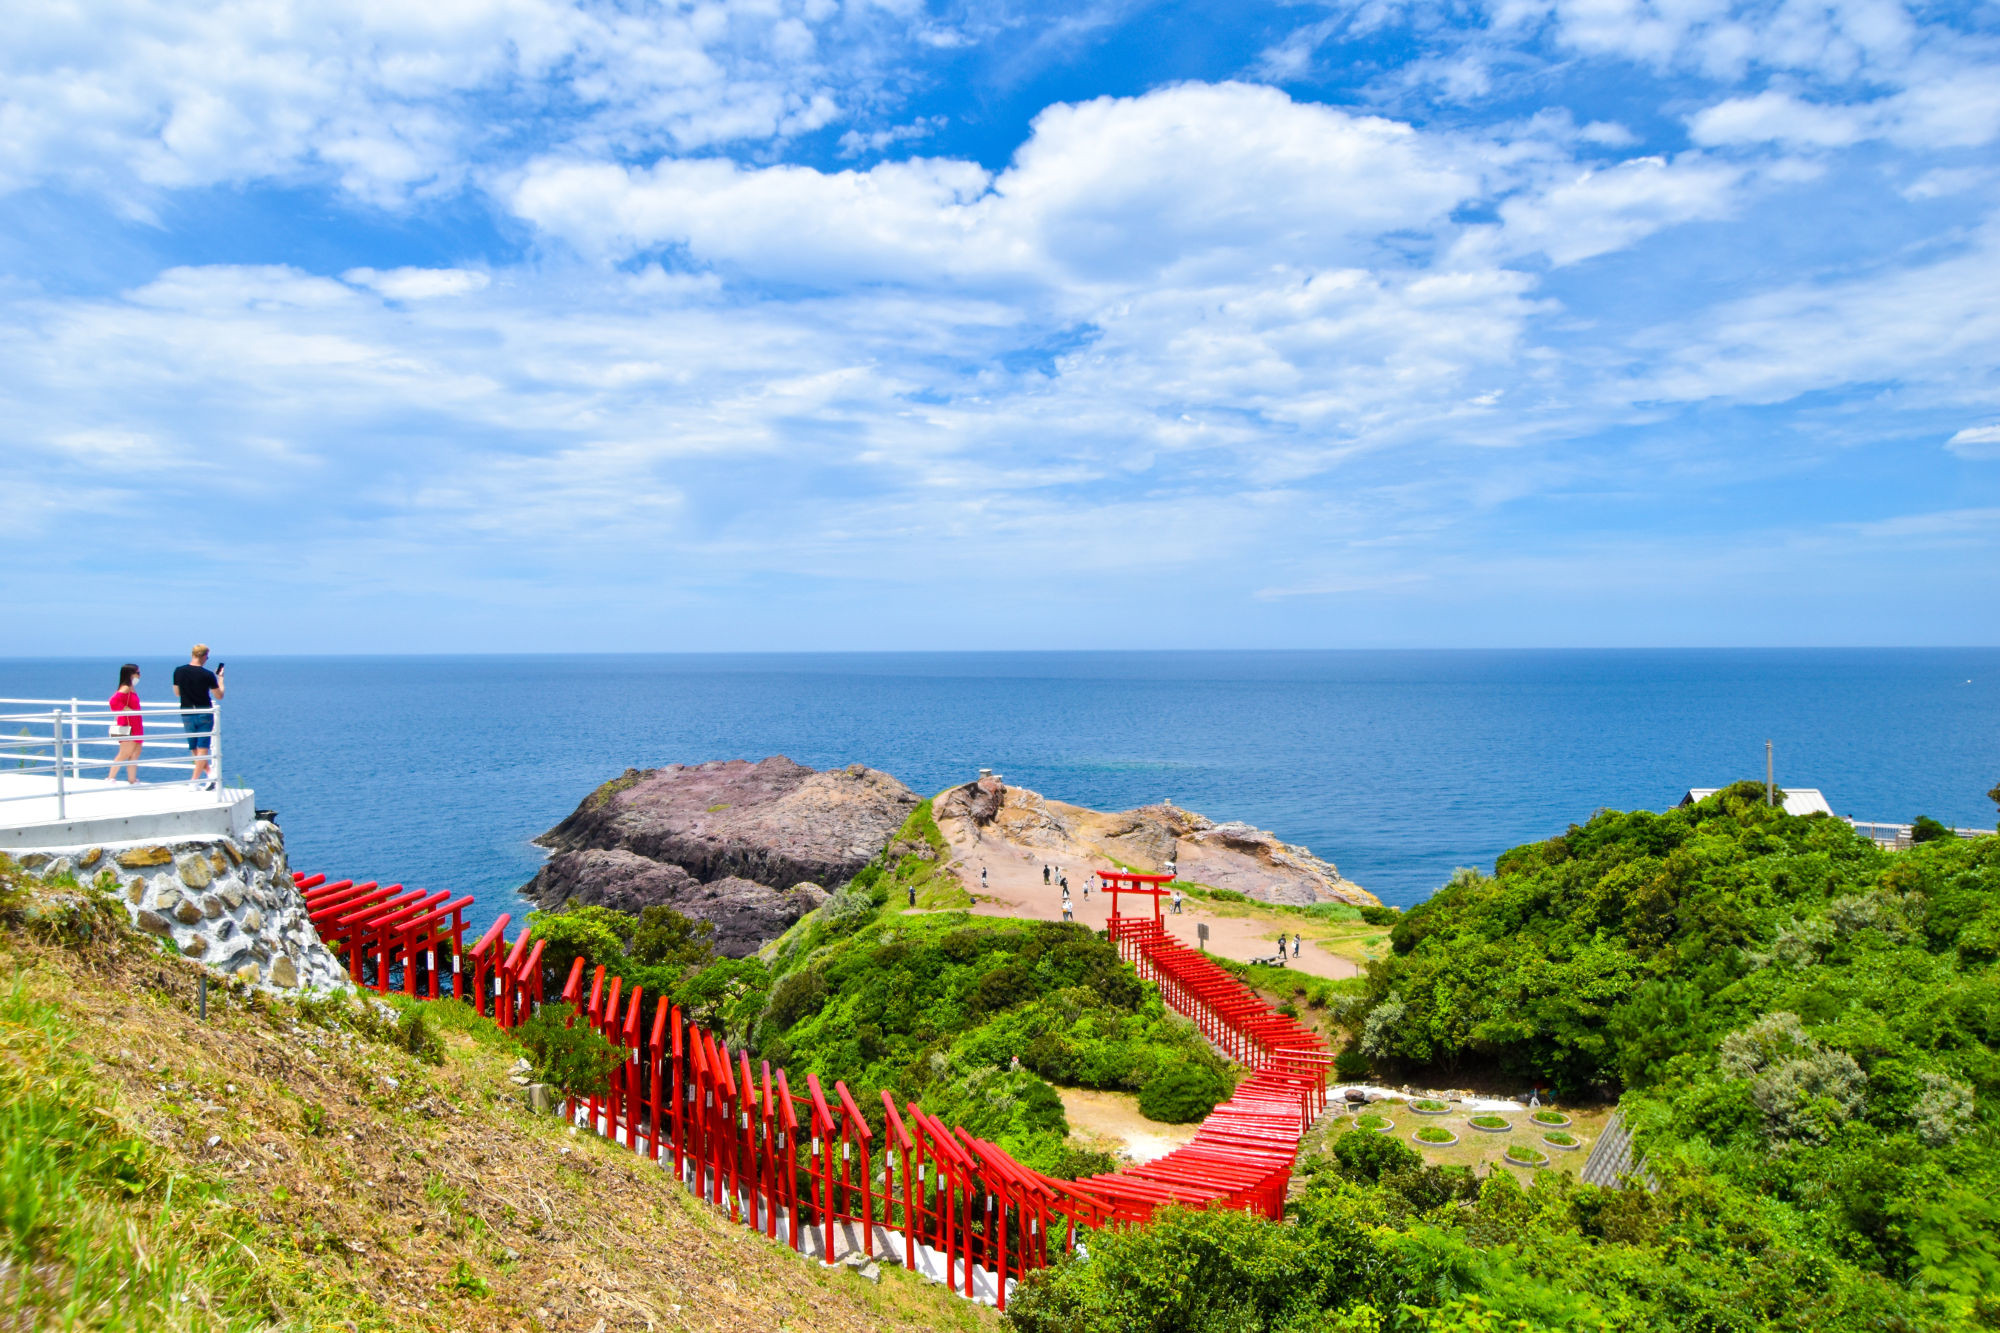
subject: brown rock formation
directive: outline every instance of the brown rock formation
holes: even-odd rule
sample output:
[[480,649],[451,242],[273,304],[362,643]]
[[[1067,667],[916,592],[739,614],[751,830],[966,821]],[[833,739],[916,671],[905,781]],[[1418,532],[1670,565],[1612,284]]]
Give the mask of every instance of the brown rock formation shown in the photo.
[[1378,902],[1374,895],[1340,875],[1337,867],[1305,848],[1284,843],[1273,834],[1241,822],[1219,823],[1172,805],[1151,805],[1108,814],[1052,800],[1027,789],[1003,787],[997,778],[986,778],[945,793],[934,802],[934,814],[952,844],[996,839],[1062,861],[1108,860],[1157,874],[1172,860],[1179,878],[1215,888],[1232,890],[1261,901],[1297,905],[1333,900],[1362,906]]
[[916,795],[894,777],[860,765],[820,773],[779,756],[755,764],[743,760],[630,771],[595,790],[567,819],[536,841],[557,853],[524,891],[546,909],[573,900],[634,912],[658,903],[715,925],[718,951],[740,957],[778,935],[823,899],[819,885],[834,886],[850,878],[885,848],[918,802]]

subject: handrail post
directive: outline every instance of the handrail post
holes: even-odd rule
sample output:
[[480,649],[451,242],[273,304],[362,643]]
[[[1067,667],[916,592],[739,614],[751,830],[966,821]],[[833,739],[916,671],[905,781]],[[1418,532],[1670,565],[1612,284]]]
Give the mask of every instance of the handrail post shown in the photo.
[[62,714],[59,709],[51,713],[53,736],[53,748],[52,753],[58,803],[58,820],[66,820],[66,789],[64,777],[62,734]]
[[70,748],[70,761],[73,772],[80,780],[82,776],[81,770],[80,747],[78,728],[78,700],[72,696],[69,711]]
[[210,743],[211,778],[216,790],[218,804],[226,803],[227,798],[223,783],[220,739],[221,711],[220,706],[211,702],[211,727],[209,735]]

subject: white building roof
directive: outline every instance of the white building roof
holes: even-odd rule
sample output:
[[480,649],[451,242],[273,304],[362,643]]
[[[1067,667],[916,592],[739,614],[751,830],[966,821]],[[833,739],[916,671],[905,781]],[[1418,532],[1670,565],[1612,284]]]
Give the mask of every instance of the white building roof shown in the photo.
[[[1821,790],[1810,788],[1784,788],[1783,807],[1787,814],[1797,816],[1820,814],[1833,815],[1831,808]],[[1721,789],[1690,789],[1678,805],[1687,806],[1714,794]]]

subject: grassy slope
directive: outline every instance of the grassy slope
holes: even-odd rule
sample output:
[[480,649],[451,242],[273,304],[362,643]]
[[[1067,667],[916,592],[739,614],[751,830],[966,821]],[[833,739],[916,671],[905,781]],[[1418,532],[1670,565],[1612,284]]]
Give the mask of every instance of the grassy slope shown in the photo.
[[208,1022],[194,1016],[196,968],[86,908],[27,928],[18,880],[0,859],[0,1325],[0,1328],[584,1329],[651,1328],[970,1328],[994,1317],[892,1268],[879,1288],[816,1266],[721,1220],[634,1156],[525,1111],[508,1074],[517,1052],[509,1040],[452,1002],[427,1006],[447,1052],[442,1068],[421,1063],[347,1008],[304,1014],[290,1004],[211,990]]

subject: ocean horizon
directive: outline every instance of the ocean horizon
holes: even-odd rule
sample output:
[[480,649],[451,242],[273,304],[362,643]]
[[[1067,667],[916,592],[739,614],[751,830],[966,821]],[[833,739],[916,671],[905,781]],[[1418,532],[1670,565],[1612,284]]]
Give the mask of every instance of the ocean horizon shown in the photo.
[[[480,922],[528,908],[515,894],[542,860],[531,839],[561,819],[597,784],[629,768],[782,754],[817,768],[865,762],[928,796],[988,769],[1051,797],[1106,810],[1168,800],[1217,820],[1243,820],[1313,850],[1392,905],[1417,903],[1464,864],[1488,869],[1503,849],[1556,834],[1600,808],[1668,808],[1688,789],[1763,776],[1764,740],[1775,742],[1779,786],[1819,787],[1840,815],[1905,823],[1920,813],[1965,827],[1992,827],[1995,811],[1983,794],[2000,776],[2000,648],[1654,649],[612,654],[232,657],[225,721],[225,772],[279,814],[295,868],[478,894]],[[0,658],[0,696],[101,699],[112,692],[118,663],[108,659]],[[165,701],[175,657],[140,658],[143,697]]]

